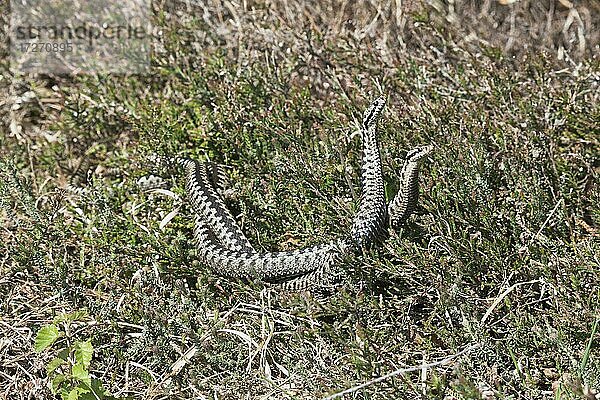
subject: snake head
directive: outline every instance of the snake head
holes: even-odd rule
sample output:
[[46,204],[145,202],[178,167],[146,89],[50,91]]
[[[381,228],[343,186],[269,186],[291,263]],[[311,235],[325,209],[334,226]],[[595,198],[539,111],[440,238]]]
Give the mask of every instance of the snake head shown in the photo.
[[382,95],[373,101],[370,105],[365,111],[363,115],[363,119],[362,126],[364,130],[368,131],[375,128],[383,110],[385,106],[386,102],[386,96]]
[[419,146],[414,148],[407,152],[405,156],[402,158],[408,162],[414,162],[418,161],[433,151],[434,147],[433,145],[422,145],[424,146]]

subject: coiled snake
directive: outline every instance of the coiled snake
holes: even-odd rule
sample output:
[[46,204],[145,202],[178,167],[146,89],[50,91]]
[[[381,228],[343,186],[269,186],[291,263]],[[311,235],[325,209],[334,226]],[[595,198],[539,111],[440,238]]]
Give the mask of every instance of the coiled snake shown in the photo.
[[399,191],[390,202],[386,204],[381,160],[378,143],[377,125],[385,105],[385,97],[378,97],[364,112],[361,130],[363,156],[361,171],[362,188],[360,202],[348,236],[326,243],[294,251],[260,253],[253,248],[219,195],[219,172],[215,164],[198,162],[189,158],[177,157],[170,159],[184,168],[186,179],[186,193],[195,215],[194,237],[198,247],[199,258],[216,273],[221,276],[246,279],[259,279],[265,282],[281,284],[286,290],[302,290],[310,287],[326,285],[330,277],[336,275],[336,263],[347,254],[360,251],[374,243],[386,238],[389,226],[395,229],[403,225],[416,206],[418,197],[418,179],[419,161],[433,150],[433,146],[420,146],[407,153],[400,175]]

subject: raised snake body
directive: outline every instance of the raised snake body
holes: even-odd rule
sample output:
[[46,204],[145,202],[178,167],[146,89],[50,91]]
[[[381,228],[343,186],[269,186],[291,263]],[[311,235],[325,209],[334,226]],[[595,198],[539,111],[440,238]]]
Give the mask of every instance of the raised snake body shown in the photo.
[[186,177],[186,193],[195,214],[194,236],[198,246],[199,257],[217,274],[227,277],[249,279],[257,278],[265,282],[281,283],[285,289],[298,290],[323,285],[328,276],[335,275],[335,265],[343,257],[352,252],[357,252],[386,237],[389,226],[397,228],[405,222],[416,206],[418,195],[418,177],[419,161],[433,150],[433,146],[420,146],[407,153],[400,175],[399,190],[390,203],[386,205],[382,168],[378,144],[377,124],[385,104],[385,97],[379,97],[368,107],[363,116],[361,131],[363,152],[361,172],[362,187],[360,203],[348,236],[327,243],[292,251],[259,253],[255,250],[239,227],[218,193],[219,183],[218,173],[212,164],[198,162],[181,156],[173,159],[184,168]]

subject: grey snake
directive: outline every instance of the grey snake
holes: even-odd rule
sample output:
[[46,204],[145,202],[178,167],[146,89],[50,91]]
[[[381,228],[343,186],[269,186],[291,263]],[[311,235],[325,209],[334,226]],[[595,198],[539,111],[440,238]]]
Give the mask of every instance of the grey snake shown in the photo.
[[361,181],[361,195],[358,209],[354,217],[350,231],[347,236],[322,244],[293,251],[271,252],[257,252],[238,225],[219,194],[220,186],[219,171],[214,163],[203,163],[184,157],[174,157],[169,159],[184,168],[186,180],[186,195],[195,215],[194,236],[197,246],[199,259],[220,276],[245,279],[258,279],[264,282],[278,284],[287,290],[301,290],[316,286],[323,286],[331,276],[335,276],[340,259],[351,253],[356,253],[387,237],[388,227],[397,229],[403,225],[415,208],[418,200],[418,183],[419,161],[434,149],[431,145],[417,147],[407,153],[400,174],[399,190],[390,202],[386,205],[382,167],[378,141],[378,123],[387,100],[382,96],[373,101],[364,113],[361,126],[362,150]]

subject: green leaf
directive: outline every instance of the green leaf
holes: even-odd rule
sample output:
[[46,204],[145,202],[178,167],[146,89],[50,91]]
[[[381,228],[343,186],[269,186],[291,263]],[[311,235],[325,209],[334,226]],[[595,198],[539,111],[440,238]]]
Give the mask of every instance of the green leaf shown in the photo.
[[91,379],[87,370],[82,364],[78,363],[77,363],[73,365],[72,369],[71,374],[73,378],[88,385],[88,387],[91,386]]
[[[81,395],[80,400],[98,400],[98,398],[95,394],[91,392],[87,392],[87,393]],[[101,400],[104,398],[102,397],[100,397]]]
[[81,342],[77,341],[74,345],[76,362],[81,364],[87,369],[88,369],[92,358],[94,349],[92,345],[90,340],[85,342]]
[[68,400],[69,392],[68,387],[66,388],[61,388],[60,393],[61,399],[64,400]]
[[69,393],[67,397],[67,400],[78,400],[79,398],[79,393],[76,387],[69,392]]
[[83,400],[104,400],[106,397],[101,381],[97,379],[92,379],[91,387],[91,391],[82,395],[80,399]]
[[61,385],[66,379],[65,375],[61,374],[57,374],[52,380],[51,386],[51,390],[53,394],[57,394]]
[[36,337],[34,347],[35,351],[39,353],[40,352],[51,346],[60,335],[58,329],[55,325],[51,324],[43,327],[40,329]]
[[72,389],[69,393],[67,397],[67,400],[78,400],[82,398],[81,394],[82,395],[86,395],[84,394],[89,393],[89,389],[86,388],[79,385],[78,386]]
[[87,311],[88,310],[79,310],[71,313],[62,313],[55,317],[53,322],[57,324],[63,322],[84,321],[88,319],[89,317]]
[[58,354],[58,358],[60,358],[66,361],[67,360],[69,356],[71,351],[70,348],[67,347],[60,350]]
[[47,364],[46,369],[48,375],[52,374],[59,366],[65,363],[65,360],[61,358],[57,357],[52,360]]
[[106,395],[104,389],[102,382],[98,379],[92,379],[92,386],[91,384],[92,393],[100,399],[104,399]]

